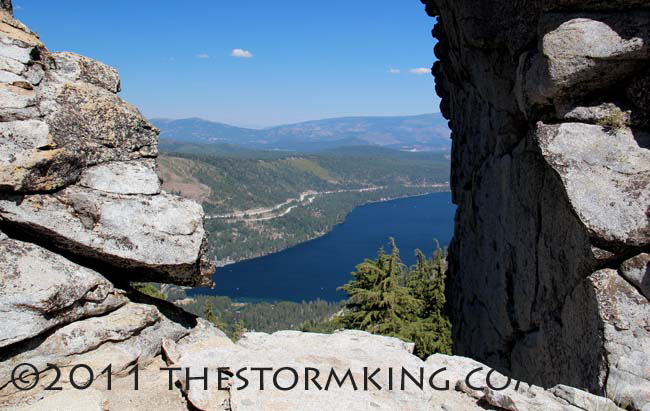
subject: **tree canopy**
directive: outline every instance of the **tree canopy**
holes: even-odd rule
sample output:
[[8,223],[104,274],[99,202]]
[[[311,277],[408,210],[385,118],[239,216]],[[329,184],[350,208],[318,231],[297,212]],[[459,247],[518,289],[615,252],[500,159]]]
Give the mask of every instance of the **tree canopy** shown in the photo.
[[423,359],[434,353],[451,354],[451,325],[444,313],[445,297],[444,293],[446,262],[446,251],[438,247],[429,260],[420,250],[416,250],[417,262],[413,267],[406,268],[400,259],[399,250],[393,238],[390,238],[390,254],[380,249],[376,259],[367,259],[358,265],[353,273],[354,279],[340,288],[350,295],[345,304],[345,313],[337,319],[344,328],[359,329],[378,334],[397,337],[415,343],[415,353]]

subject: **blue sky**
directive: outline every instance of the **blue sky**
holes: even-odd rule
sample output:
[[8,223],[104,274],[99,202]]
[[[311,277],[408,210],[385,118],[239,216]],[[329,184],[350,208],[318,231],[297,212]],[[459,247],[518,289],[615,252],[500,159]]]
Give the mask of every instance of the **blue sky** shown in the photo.
[[435,95],[433,78],[428,73],[414,74],[413,69],[430,68],[434,60],[432,49],[435,43],[430,34],[434,20],[426,15],[419,0],[329,0],[324,2],[288,0],[267,1],[253,0],[195,0],[191,1],[151,0],[64,0],[60,1],[14,0],[16,16],[39,34],[51,51],[69,50],[100,60],[119,69],[122,80],[122,97],[139,107],[146,116],[175,118],[198,117],[244,126],[260,127],[323,118],[359,115],[407,115],[438,111],[439,100]]

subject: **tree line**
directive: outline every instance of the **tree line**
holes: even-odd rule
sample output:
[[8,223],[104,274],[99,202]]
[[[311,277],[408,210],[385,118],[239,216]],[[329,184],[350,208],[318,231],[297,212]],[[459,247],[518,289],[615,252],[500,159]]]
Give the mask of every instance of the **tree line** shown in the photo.
[[[380,248],[375,259],[366,259],[355,267],[352,280],[339,288],[347,292],[349,298],[341,303],[335,303],[318,300],[311,302],[263,302],[237,303],[227,297],[199,295],[184,303],[183,308],[210,321],[234,339],[238,339],[246,331],[272,332],[287,329],[300,330],[310,332],[330,333],[344,329],[364,330],[374,334],[396,337],[402,340],[415,343],[414,353],[424,359],[434,353],[452,354],[451,324],[445,313],[445,280],[447,251],[438,245],[429,258],[420,249],[416,250],[416,263],[408,268],[402,261],[395,240],[390,238],[390,252]],[[174,293],[164,294],[152,284],[133,284],[137,290],[155,297],[170,300],[186,297],[182,289],[173,289]]]
[[339,328],[364,330],[371,333],[395,337],[415,343],[415,354],[424,359],[434,353],[452,354],[451,324],[444,312],[445,294],[446,251],[437,246],[436,250],[429,259],[420,250],[416,250],[417,263],[411,267],[407,267],[402,263],[399,250],[394,239],[390,238],[390,250],[388,254],[381,247],[375,259],[367,259],[358,265],[352,274],[355,278],[340,288],[349,294],[341,315],[327,322],[307,324],[304,330],[326,332]]

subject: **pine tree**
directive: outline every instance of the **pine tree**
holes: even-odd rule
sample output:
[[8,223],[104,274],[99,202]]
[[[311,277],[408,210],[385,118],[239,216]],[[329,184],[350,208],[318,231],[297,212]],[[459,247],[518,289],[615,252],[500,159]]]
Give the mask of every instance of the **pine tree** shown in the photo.
[[404,277],[404,266],[401,261],[395,241],[391,237],[391,254],[386,254],[380,249],[376,260],[366,260],[356,267],[356,271],[352,273],[355,279],[342,287],[349,295],[349,299],[346,305],[347,311],[340,320],[348,328],[362,329],[374,333],[393,336],[399,336],[401,331],[407,326],[410,321],[414,321],[421,307],[421,303],[409,293],[409,289],[401,284]]
[[[431,261],[429,261],[421,250],[417,249],[416,252],[416,263],[414,267],[412,267],[407,276],[407,285],[409,288],[412,295],[422,301],[426,302],[432,293],[433,283],[433,265]],[[430,304],[424,303],[420,315],[422,316],[426,316],[429,310]]]
[[235,326],[232,339],[236,341],[240,339],[244,334],[246,331],[245,325],[243,319],[239,319],[235,324]]
[[444,314],[444,306],[446,302],[445,293],[446,261],[446,251],[442,250],[436,241],[436,250],[431,260],[427,260],[425,256],[420,250],[416,250],[417,263],[412,269],[408,278],[408,285],[411,292],[416,298],[422,302],[422,308],[418,315],[418,320],[411,323],[405,333],[416,345],[416,354],[424,358],[429,355],[437,352],[451,355],[451,324],[449,320]]
[[220,318],[215,315],[213,306],[211,302],[208,302],[205,307],[203,317],[218,328],[223,331],[227,331],[227,324]]
[[415,342],[415,353],[423,358],[437,352],[451,355],[451,325],[444,313],[445,297],[444,293],[446,264],[446,252],[438,246],[430,261],[420,250],[416,250],[417,263],[407,271],[402,263],[395,242],[391,237],[391,251],[388,255],[381,248],[375,260],[367,259],[356,267],[353,273],[354,279],[340,288],[348,292],[349,298],[345,304],[346,311],[340,318],[340,323],[346,328],[359,329],[379,334],[393,336]]
[[214,324],[216,321],[216,317],[214,313],[214,309],[212,303],[213,302],[208,302],[205,307],[203,317],[209,322]]

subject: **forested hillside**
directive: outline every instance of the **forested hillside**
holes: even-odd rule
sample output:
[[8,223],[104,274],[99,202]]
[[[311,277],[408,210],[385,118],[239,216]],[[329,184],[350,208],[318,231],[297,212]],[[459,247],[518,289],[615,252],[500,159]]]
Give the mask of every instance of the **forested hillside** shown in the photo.
[[449,172],[449,161],[445,154],[428,152],[413,153],[372,146],[348,147],[308,154],[273,151],[259,151],[226,145],[204,145],[192,143],[169,143],[162,148],[168,151],[159,158],[159,173],[164,181],[163,189],[201,202],[206,212],[206,227],[210,234],[210,253],[220,263],[254,257],[283,249],[323,234],[340,221],[355,207],[367,202],[446,190]]

